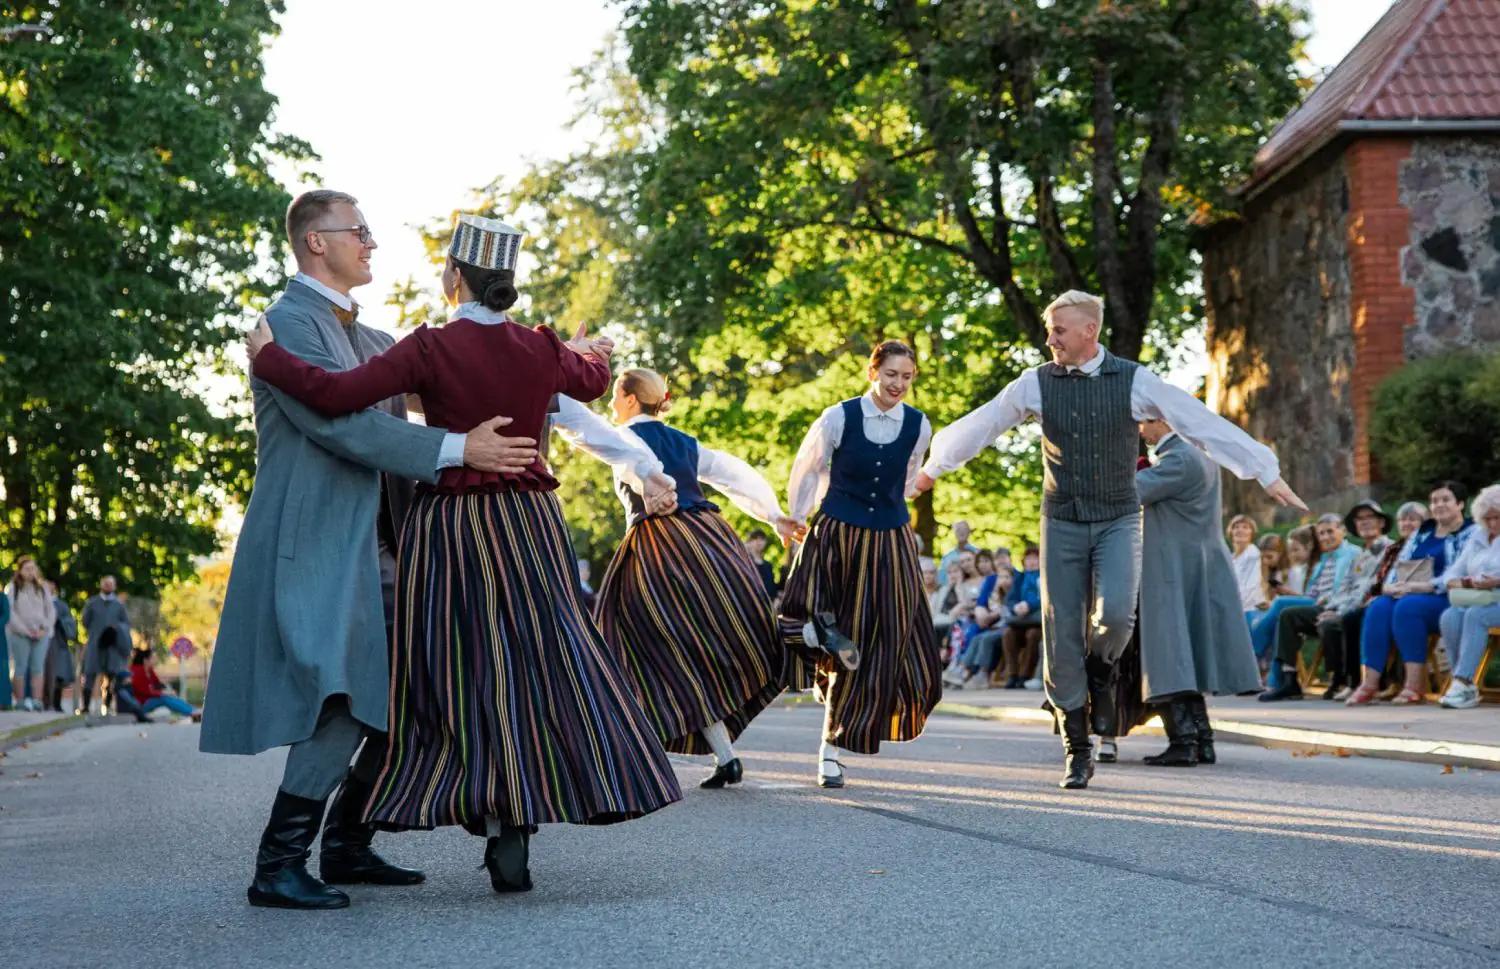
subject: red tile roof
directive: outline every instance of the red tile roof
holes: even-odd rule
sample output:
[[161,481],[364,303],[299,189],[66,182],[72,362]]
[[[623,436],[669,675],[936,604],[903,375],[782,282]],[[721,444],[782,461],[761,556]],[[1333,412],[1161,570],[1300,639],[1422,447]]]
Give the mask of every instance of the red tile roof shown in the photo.
[[1442,123],[1492,121],[1500,131],[1500,0],[1398,0],[1346,57],[1278,127],[1256,155],[1254,175],[1242,192],[1253,195],[1274,177],[1285,173],[1339,134],[1363,123]]

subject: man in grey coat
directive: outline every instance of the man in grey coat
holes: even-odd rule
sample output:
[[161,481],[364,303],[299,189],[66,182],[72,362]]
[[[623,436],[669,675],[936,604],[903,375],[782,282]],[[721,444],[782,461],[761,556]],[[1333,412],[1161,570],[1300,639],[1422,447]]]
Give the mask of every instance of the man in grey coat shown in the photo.
[[103,714],[108,715],[116,677],[128,670],[132,641],[129,618],[124,602],[118,598],[116,578],[110,574],[101,578],[99,594],[87,600],[81,616],[81,624],[86,643],[83,661],[83,684],[75,712],[85,716],[89,713],[96,679],[104,678]]
[[1152,766],[1190,766],[1217,761],[1204,694],[1235,695],[1259,691],[1260,677],[1241,603],[1231,558],[1221,533],[1223,517],[1219,466],[1174,432],[1164,419],[1140,421],[1140,434],[1155,450],[1155,463],[1138,474],[1136,480],[1143,511],[1143,554],[1139,617],[1143,687],[1147,703],[1158,705],[1169,740],[1167,751],[1144,759]]
[[1023,420],[1038,419],[1042,426],[1044,475],[1041,532],[1041,590],[1045,694],[1059,720],[1065,748],[1064,789],[1085,789],[1094,771],[1090,730],[1102,734],[1114,727],[1115,664],[1127,646],[1134,624],[1141,571],[1140,508],[1135,479],[1139,420],[1168,418],[1183,436],[1240,478],[1256,478],[1276,501],[1306,508],[1283,479],[1274,453],[1192,397],[1136,363],[1112,355],[1099,343],[1104,307],[1101,298],[1073,290],[1056,299],[1043,313],[1053,362],[1025,371],[989,402],[934,435],[928,461],[916,482],[917,491],[928,490],[938,476],[959,468]]
[[[386,604],[394,574],[395,535],[404,511],[402,481],[435,482],[440,469],[465,464],[485,472],[516,473],[536,459],[535,440],[497,436],[507,418],[496,417],[462,436],[408,422],[400,401],[341,418],[326,419],[261,382],[251,380],[258,442],[255,487],[237,544],[217,640],[199,744],[204,752],[251,755],[274,747],[289,746],[285,770],[260,846],[248,898],[253,905],[294,908],[342,908],[349,897],[328,883],[413,884],[423,874],[388,864],[370,849],[374,830],[359,817],[385,751],[389,678]],[[388,339],[358,325],[350,289],[370,282],[369,260],[376,243],[352,195],[322,190],[303,194],[288,207],[287,234],[300,271],[266,315],[279,345],[326,370],[347,370],[388,345]],[[331,793],[342,786],[323,833],[320,881],[305,868]]]

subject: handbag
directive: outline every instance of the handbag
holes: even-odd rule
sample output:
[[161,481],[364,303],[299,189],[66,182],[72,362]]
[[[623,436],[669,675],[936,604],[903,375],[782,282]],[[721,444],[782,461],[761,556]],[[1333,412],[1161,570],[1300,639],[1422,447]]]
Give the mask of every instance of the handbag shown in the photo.
[[1456,588],[1448,590],[1449,606],[1459,608],[1468,608],[1500,604],[1500,589],[1485,590],[1465,588]]
[[1420,583],[1432,584],[1434,580],[1433,560],[1428,558],[1400,561],[1396,563],[1395,572],[1395,579],[1397,583],[1407,584]]

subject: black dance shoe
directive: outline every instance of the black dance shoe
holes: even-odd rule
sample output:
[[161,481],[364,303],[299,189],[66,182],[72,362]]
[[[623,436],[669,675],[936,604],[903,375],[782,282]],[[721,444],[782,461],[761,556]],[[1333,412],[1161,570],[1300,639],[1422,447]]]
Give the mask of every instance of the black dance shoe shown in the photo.
[[375,827],[361,820],[362,811],[371,794],[371,785],[357,780],[352,774],[347,777],[329,806],[327,820],[322,836],[320,856],[320,873],[324,882],[334,885],[366,884],[388,886],[409,886],[425,882],[424,872],[393,865],[382,858],[371,848]]
[[[860,651],[858,646],[837,628],[835,615],[831,612],[821,612],[813,615],[808,625],[814,634],[809,644],[835,660],[847,670],[856,670],[860,663]],[[805,626],[804,640],[807,639]]]
[[262,837],[257,855],[254,880],[247,891],[247,899],[252,906],[297,909],[336,909],[348,907],[350,901],[347,895],[312,876],[306,867],[311,845],[318,833],[325,806],[323,801],[303,798],[278,790],[270,818]]
[[1262,692],[1257,699],[1261,702],[1277,702],[1289,700],[1302,700],[1304,695],[1296,676],[1289,674],[1279,687]]
[[506,826],[500,836],[487,838],[484,860],[484,866],[489,872],[493,890],[498,893],[524,892],[532,890],[533,886],[529,871],[529,828]]
[[737,757],[718,765],[712,775],[700,783],[699,788],[704,789],[720,789],[726,786],[740,783],[743,776],[742,763]]
[[841,765],[837,760],[829,759],[824,759],[823,763],[834,763],[839,769],[839,773],[832,775],[826,775],[820,769],[818,779],[818,787],[826,789],[841,789],[846,785]]
[[1095,758],[1096,763],[1116,763],[1118,759],[1117,743],[1115,739],[1101,737],[1098,743],[1098,748]]

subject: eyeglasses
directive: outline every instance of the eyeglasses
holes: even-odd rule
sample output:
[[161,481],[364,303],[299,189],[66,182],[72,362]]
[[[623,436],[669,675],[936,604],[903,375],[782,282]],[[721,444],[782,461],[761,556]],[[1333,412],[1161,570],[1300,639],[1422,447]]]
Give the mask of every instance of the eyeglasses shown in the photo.
[[319,229],[313,230],[322,233],[349,232],[353,232],[357,233],[360,244],[364,245],[368,245],[373,238],[373,234],[370,228],[366,225],[361,224],[355,226]]

